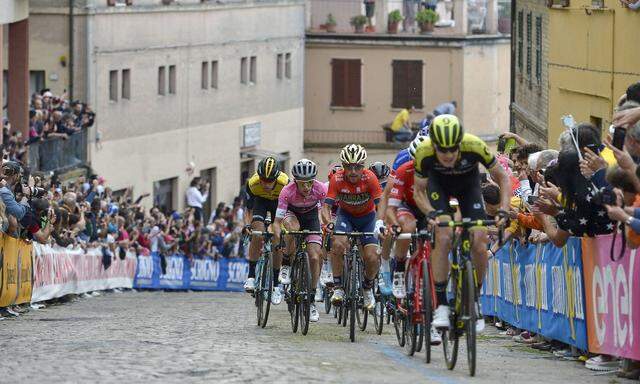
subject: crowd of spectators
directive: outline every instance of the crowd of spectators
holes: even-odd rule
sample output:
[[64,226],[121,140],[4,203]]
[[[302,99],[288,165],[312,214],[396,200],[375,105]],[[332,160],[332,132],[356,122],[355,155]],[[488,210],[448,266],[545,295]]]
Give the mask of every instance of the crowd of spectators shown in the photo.
[[[147,210],[142,201],[150,196],[145,193],[134,200],[130,189],[116,192],[108,187],[105,179],[96,175],[79,177],[72,182],[62,182],[54,176],[49,179],[29,174],[28,170],[16,161],[6,160],[2,163],[0,178],[0,228],[5,234],[44,244],[75,248],[101,248],[106,261],[115,256],[124,258],[128,251],[137,255],[155,252],[165,255],[181,253],[189,258],[206,256],[219,257],[235,257],[243,254],[240,233],[242,226],[243,199],[236,198],[233,205],[219,203],[206,222],[201,219],[203,213],[190,206],[183,211],[164,212],[156,206]],[[201,185],[197,177],[191,185]]]
[[77,100],[69,100],[66,95],[56,96],[49,89],[45,89],[31,96],[29,108],[29,124],[28,137],[23,137],[21,129],[12,129],[10,121],[4,117],[3,122],[3,158],[19,162],[25,162],[26,147],[31,144],[49,139],[57,138],[65,140],[72,135],[93,126],[95,119],[95,114],[88,105]]
[[[637,248],[640,244],[640,203],[640,97],[640,82],[629,86],[626,93],[620,98],[615,113],[611,118],[612,124],[606,132],[590,123],[576,123],[571,116],[564,116],[563,122],[567,129],[559,137],[559,151],[544,148],[513,133],[505,133],[500,138],[498,161],[512,176],[511,226],[507,230],[507,236],[523,243],[540,243],[549,242],[559,247],[563,246],[571,236],[588,237],[620,231],[628,248]],[[515,341],[530,344],[539,349],[555,349],[558,356],[578,359],[579,355],[560,344],[500,323],[505,329],[504,334],[514,337]],[[489,215],[499,208],[499,187],[486,175],[482,190]],[[593,356],[586,361],[586,368],[601,371],[618,369],[619,361],[615,356]],[[626,369],[619,372],[619,376],[638,379],[640,375],[640,363],[627,360]],[[617,259],[624,254],[617,252],[612,257]],[[490,251],[495,253],[499,245],[495,245]]]

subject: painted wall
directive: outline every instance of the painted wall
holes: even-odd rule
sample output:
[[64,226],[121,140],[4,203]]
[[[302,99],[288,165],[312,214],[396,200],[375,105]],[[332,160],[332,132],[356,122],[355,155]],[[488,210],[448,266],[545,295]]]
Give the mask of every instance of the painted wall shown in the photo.
[[640,19],[640,14],[621,7],[617,1],[605,0],[605,10],[592,9],[586,13],[584,8],[592,7],[589,0],[572,1],[569,9],[550,9],[549,106],[549,144],[557,147],[557,138],[564,128],[561,123],[561,116],[568,113],[573,114],[577,121],[588,121],[598,118],[602,119],[603,132],[609,126],[614,108],[619,98],[632,82],[640,81],[640,53],[637,49],[637,39],[629,31],[636,30]]

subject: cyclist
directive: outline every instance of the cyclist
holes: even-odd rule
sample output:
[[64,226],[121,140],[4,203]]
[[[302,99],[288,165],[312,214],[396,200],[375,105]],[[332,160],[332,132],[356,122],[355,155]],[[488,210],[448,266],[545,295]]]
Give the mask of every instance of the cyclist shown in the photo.
[[379,161],[377,161],[369,166],[369,170],[372,171],[378,180],[382,189],[384,190],[387,184],[391,169],[387,164]]
[[[291,173],[295,182],[284,187],[279,195],[278,204],[273,227],[275,241],[280,242],[281,226],[291,231],[301,230],[320,231],[319,207],[326,197],[327,190],[325,185],[315,179],[318,171],[315,163],[307,159],[300,159],[292,168]],[[310,235],[306,238],[311,277],[312,295],[316,293],[316,286],[320,272],[321,262],[321,248],[322,238],[318,235]],[[283,257],[283,264],[280,272],[279,281],[283,284],[290,284],[290,269],[288,257]],[[319,314],[313,302],[310,307],[310,321],[315,322],[319,321]],[[288,249],[296,249],[290,238],[284,238]]]
[[[381,197],[382,191],[375,175],[364,166],[367,155],[366,151],[361,145],[351,144],[343,148],[340,155],[340,159],[344,169],[337,172],[330,179],[328,194],[322,209],[322,219],[325,224],[331,223],[331,209],[336,202],[339,206],[335,223],[335,230],[342,232],[360,231],[365,232],[374,232],[376,228],[376,205]],[[363,245],[364,279],[363,285],[364,291],[364,305],[368,310],[373,309],[375,300],[372,289],[376,277],[378,273],[378,239],[374,236],[364,236],[361,240]],[[334,279],[334,290],[331,300],[336,305],[344,300],[344,290],[342,286],[343,255],[347,245],[347,238],[335,236],[331,253],[331,261]]]
[[[245,233],[252,230],[259,231],[265,231],[264,222],[268,213],[275,218],[279,195],[281,191],[289,182],[289,178],[285,173],[280,171],[279,163],[275,157],[270,156],[261,160],[258,165],[257,170],[248,180],[245,189],[246,209],[244,213]],[[255,273],[256,265],[261,253],[262,241],[260,237],[251,237],[248,255],[249,263],[249,274],[244,286],[245,291],[253,292],[255,288]],[[281,253],[275,252],[273,261],[274,269],[274,287],[272,295],[272,303],[277,306],[282,300],[282,293],[277,283],[281,261]]]
[[[415,155],[414,198],[417,206],[426,216],[429,224],[434,225],[440,220],[451,221],[450,198],[455,197],[458,201],[462,216],[474,220],[485,219],[486,215],[481,191],[478,164],[482,164],[501,188],[500,208],[496,219],[502,222],[507,220],[510,200],[510,180],[503,168],[499,165],[484,141],[475,136],[465,133],[457,117],[445,114],[435,117],[430,128],[429,137],[417,146]],[[437,227],[435,248],[432,253],[432,262],[437,303],[433,321],[434,327],[445,328],[450,326],[450,310],[447,304],[446,289],[449,269],[448,254],[451,249],[453,233],[451,229]],[[487,259],[487,230],[481,227],[472,229],[472,261],[476,270],[480,289],[485,272]],[[477,330],[481,331],[485,323],[478,315]]]

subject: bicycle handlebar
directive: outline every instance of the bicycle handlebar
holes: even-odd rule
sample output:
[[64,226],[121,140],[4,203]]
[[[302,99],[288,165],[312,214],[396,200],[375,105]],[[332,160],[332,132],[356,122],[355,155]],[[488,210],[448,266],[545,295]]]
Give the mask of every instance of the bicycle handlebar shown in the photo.
[[485,227],[495,225],[499,222],[493,219],[491,220],[472,220],[452,221],[440,222],[436,225],[439,227],[462,228]]
[[302,230],[300,231],[283,231],[283,234],[284,236],[289,235],[318,235],[322,236],[324,232],[320,231],[316,231]]
[[274,234],[270,232],[262,231],[257,231],[253,230],[255,231],[251,231],[251,236],[262,236],[273,237]]
[[427,231],[421,231],[417,233],[402,233],[395,237],[399,240],[419,239],[430,240],[432,237],[432,233]]
[[373,232],[334,232],[331,234],[338,236],[357,237],[371,236],[375,236],[377,235]]

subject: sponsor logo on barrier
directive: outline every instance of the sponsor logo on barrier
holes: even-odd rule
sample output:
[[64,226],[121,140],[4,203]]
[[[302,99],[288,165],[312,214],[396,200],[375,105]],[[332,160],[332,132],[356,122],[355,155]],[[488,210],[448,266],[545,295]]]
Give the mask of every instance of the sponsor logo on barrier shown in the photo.
[[144,256],[140,255],[138,258],[138,265],[137,263],[138,269],[136,275],[137,279],[151,279],[153,274],[153,260],[151,256]]
[[248,263],[242,262],[230,262],[228,266],[228,275],[227,282],[232,283],[243,283],[247,279],[248,273]]
[[212,259],[208,258],[206,259],[197,259],[193,261],[193,265],[191,269],[191,281],[203,281],[216,282],[218,279],[220,271],[219,270],[219,263]]
[[166,274],[160,274],[160,279],[165,280],[174,280],[181,281],[183,280],[184,260],[182,257],[174,256],[166,257],[167,263]]
[[[636,250],[633,250],[629,256],[629,269],[625,270],[623,264],[615,265],[597,266],[593,269],[591,296],[594,310],[593,317],[597,339],[600,346],[604,343],[609,325],[613,330],[613,342],[615,347],[621,348],[633,346],[634,342],[633,303],[633,291],[634,277],[632,273],[636,260]],[[608,325],[607,319],[613,316],[613,322]]]
[[[589,337],[589,350],[595,353],[603,353],[636,360],[640,360],[640,327],[633,323],[640,318],[640,297],[637,293],[640,289],[640,264],[636,250],[627,250],[619,260],[612,261],[610,255],[613,237],[609,235],[591,239],[583,239],[583,249],[585,253],[585,266],[584,270],[588,329]],[[613,249],[620,250],[620,235]]]

